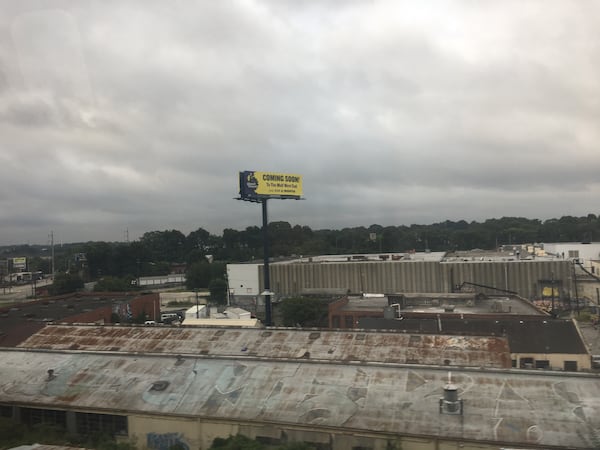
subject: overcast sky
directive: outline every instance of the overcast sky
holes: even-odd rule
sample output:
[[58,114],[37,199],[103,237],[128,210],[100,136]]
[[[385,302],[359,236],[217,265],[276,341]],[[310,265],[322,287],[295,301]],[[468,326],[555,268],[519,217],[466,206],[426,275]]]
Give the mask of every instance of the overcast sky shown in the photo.
[[376,224],[393,225],[512,216],[543,219],[600,212],[600,2],[595,0],[485,1],[294,1],[23,1],[0,1],[0,243],[45,243],[51,230],[59,241],[124,240],[128,228],[130,241],[151,230],[177,229],[186,233],[201,227],[219,235],[225,227],[239,230],[262,223],[259,205],[237,201],[238,172],[246,169],[303,174],[305,201],[270,200],[269,218],[319,229]]

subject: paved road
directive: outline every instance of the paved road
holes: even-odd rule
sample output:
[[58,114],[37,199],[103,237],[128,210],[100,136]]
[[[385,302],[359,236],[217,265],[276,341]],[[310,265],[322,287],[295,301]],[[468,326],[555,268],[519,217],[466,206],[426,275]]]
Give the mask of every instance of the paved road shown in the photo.
[[[13,286],[9,288],[0,288],[0,305],[24,301],[32,298],[33,292],[33,284],[25,284],[21,285]],[[37,282],[35,287],[41,287],[52,283],[50,279],[45,279]]]

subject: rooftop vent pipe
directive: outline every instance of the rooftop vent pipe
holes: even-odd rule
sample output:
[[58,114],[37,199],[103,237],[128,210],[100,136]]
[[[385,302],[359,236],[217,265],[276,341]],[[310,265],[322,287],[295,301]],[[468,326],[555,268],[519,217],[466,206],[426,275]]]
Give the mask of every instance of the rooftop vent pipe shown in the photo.
[[443,397],[439,401],[439,410],[440,414],[461,415],[463,414],[463,400],[458,398],[458,387],[452,383],[451,376],[451,372],[448,372],[448,381],[444,388]]

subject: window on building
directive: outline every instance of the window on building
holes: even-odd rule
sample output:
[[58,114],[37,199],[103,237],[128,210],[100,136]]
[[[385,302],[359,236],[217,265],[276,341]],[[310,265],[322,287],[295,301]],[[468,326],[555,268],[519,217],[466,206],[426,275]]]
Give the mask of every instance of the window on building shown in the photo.
[[20,412],[21,422],[28,425],[38,425],[42,424],[47,425],[53,425],[66,428],[66,411],[45,409],[25,408],[21,408]]
[[576,371],[578,370],[578,366],[577,361],[564,361],[564,370],[567,371]]
[[332,328],[340,328],[340,317],[336,315],[332,316]]
[[579,251],[577,250],[569,250],[568,253],[568,257],[571,258],[579,258]]
[[520,358],[520,368],[525,369],[532,369],[534,366],[534,359],[532,358],[526,357],[522,357],[524,358]]
[[535,368],[540,369],[548,369],[550,366],[549,360],[536,360],[535,363]]
[[349,328],[350,329],[354,328],[354,321],[352,316],[345,316],[345,328]]
[[12,418],[13,416],[13,408],[12,406],[4,405],[0,405],[0,417],[8,418]]
[[76,413],[76,428],[78,434],[85,435],[100,432],[106,433],[112,435],[127,435],[128,431],[127,420],[126,416],[111,415],[105,414],[83,413]]

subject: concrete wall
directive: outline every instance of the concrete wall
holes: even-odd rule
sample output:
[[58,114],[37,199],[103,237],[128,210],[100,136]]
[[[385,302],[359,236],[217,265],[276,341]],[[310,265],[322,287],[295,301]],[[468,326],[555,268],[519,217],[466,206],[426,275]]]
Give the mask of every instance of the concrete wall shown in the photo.
[[584,371],[591,369],[591,358],[589,354],[533,354],[535,353],[527,354],[511,354],[511,358],[516,361],[516,367],[521,368],[521,363],[524,358],[529,358],[533,359],[533,369],[535,369],[535,361],[537,360],[541,361],[548,360],[550,365],[549,370],[564,370],[564,365],[565,361],[573,361],[577,362],[577,371],[585,370]]
[[591,260],[596,260],[600,259],[600,243],[597,242],[588,244],[584,244],[576,242],[574,243],[556,243],[544,244],[544,250],[548,253],[564,256],[565,259],[569,258],[569,251],[577,251],[579,255],[577,258],[587,266],[590,259]]
[[259,291],[258,272],[258,264],[228,264],[227,269],[228,283],[231,295],[238,296],[256,296],[263,291]]
[[127,311],[129,311],[133,319],[137,318],[140,314],[144,313],[149,320],[156,320],[160,313],[159,294],[147,294],[137,297],[113,303],[104,307],[66,317],[60,320],[61,322],[72,323],[93,323],[98,322],[111,323],[111,316],[113,312],[117,313],[123,321],[127,319]]
[[322,427],[315,425],[311,428],[291,425],[283,425],[268,423],[237,423],[207,419],[167,417],[152,417],[133,415],[129,417],[129,437],[134,440],[139,450],[167,450],[178,443],[185,450],[204,450],[209,448],[216,437],[226,438],[232,435],[241,434],[267,444],[274,444],[292,442],[306,442],[324,450],[347,450],[355,448],[374,450],[406,449],[415,450],[496,450],[501,447],[502,443],[473,442],[448,440],[441,436],[437,438],[432,436],[426,437],[406,436],[349,429],[345,430]]
[[[414,292],[447,293],[452,291],[452,287],[466,282],[479,284],[513,291],[526,298],[536,298],[541,296],[541,280],[554,279],[563,296],[575,296],[572,292],[572,269],[570,261],[557,260],[553,261],[475,262],[452,262],[448,263],[430,262],[362,262],[317,264],[313,263],[295,264],[274,264],[270,266],[271,274],[271,289],[278,294],[286,296],[298,295],[305,289],[343,289],[352,293],[371,292],[391,293]],[[499,292],[492,289],[476,288],[478,292],[491,294]],[[259,265],[258,279],[262,290],[263,268]]]

